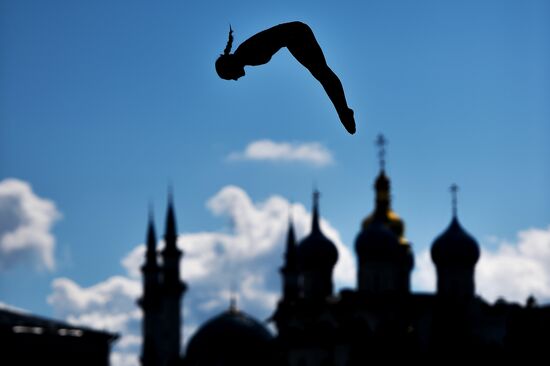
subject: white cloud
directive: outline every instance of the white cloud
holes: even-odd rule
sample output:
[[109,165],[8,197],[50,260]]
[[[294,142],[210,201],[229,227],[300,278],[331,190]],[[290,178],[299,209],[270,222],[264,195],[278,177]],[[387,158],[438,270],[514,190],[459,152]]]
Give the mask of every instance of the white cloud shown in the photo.
[[[501,297],[509,301],[524,303],[528,296],[533,295],[541,302],[550,302],[550,226],[544,230],[535,228],[519,231],[516,241],[512,243],[492,237],[486,238],[493,248],[497,242],[496,249],[491,250],[482,245],[481,256],[476,268],[476,285],[477,293],[487,300],[492,302]],[[417,268],[413,277],[417,289],[433,291],[435,287],[435,270],[428,251],[423,251],[417,258]]]
[[476,273],[477,286],[481,295],[490,300],[494,300],[499,297],[524,303],[528,296],[533,295],[540,301],[546,302],[550,300],[550,226],[545,229],[539,229],[533,228],[519,232],[515,243],[509,243],[503,240],[496,250],[492,251],[483,249]]
[[52,283],[52,291],[47,301],[54,309],[55,316],[64,319],[72,324],[91,327],[95,329],[104,330],[117,333],[122,337],[116,342],[111,356],[112,366],[139,365],[137,355],[141,346],[141,334],[140,330],[142,314],[135,303],[141,294],[141,282],[135,279],[121,276],[113,276],[102,282],[86,288],[67,278],[57,278]]
[[419,253],[415,253],[415,265],[414,269],[412,273],[412,285],[413,291],[418,291],[435,292],[436,286],[436,279],[435,268],[431,258],[429,250],[425,250]]
[[110,357],[110,364],[114,366],[140,366],[139,358],[134,354],[115,351],[112,351]]
[[[182,277],[190,286],[183,303],[184,341],[188,340],[192,333],[207,319],[228,307],[231,294],[235,293],[238,298],[238,307],[262,320],[270,316],[280,295],[280,279],[278,270],[283,261],[284,244],[288,227],[289,201],[279,196],[272,196],[261,202],[254,202],[240,187],[226,186],[207,202],[207,208],[215,215],[229,218],[233,224],[230,230],[188,233],[180,234],[177,245],[185,252],[181,265]],[[53,292],[49,299],[57,314],[71,322],[121,332],[124,336],[117,343],[112,356],[112,365],[117,366],[136,364],[140,348],[140,313],[135,302],[141,291],[141,274],[139,269],[144,257],[144,245],[140,244],[120,261],[127,272],[127,277],[112,277],[94,286],[83,288],[68,279],[61,278],[53,281]],[[339,251],[339,258],[334,277],[337,285],[352,285],[355,278],[355,263],[351,251],[343,244],[337,231],[326,220],[321,220],[321,227],[325,234],[334,241]],[[297,237],[302,239],[311,229],[311,214],[304,205],[294,203],[292,207],[293,219]]]
[[0,271],[19,266],[31,264],[37,269],[53,270],[55,266],[54,252],[55,246],[55,239],[51,232],[52,225],[61,216],[52,201],[37,196],[28,183],[17,179],[10,178],[0,181]]
[[48,298],[48,303],[56,305],[55,309],[59,312],[64,313],[100,311],[108,310],[115,312],[132,310],[135,308],[134,304],[128,304],[128,299],[135,299],[141,294],[141,285],[139,281],[120,276],[114,276],[103,282],[88,288],[83,288],[71,280],[66,278],[59,278],[54,280],[52,284],[53,292]]
[[262,161],[285,162],[296,162],[309,164],[320,167],[332,164],[334,161],[332,154],[326,147],[317,142],[303,143],[276,142],[266,139],[250,142],[243,152],[237,152],[231,153],[228,157],[229,160],[243,160]]

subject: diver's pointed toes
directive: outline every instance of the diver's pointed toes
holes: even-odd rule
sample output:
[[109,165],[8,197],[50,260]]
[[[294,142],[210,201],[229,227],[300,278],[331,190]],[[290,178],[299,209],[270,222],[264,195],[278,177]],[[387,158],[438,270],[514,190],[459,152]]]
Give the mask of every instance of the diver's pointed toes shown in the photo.
[[353,135],[356,131],[356,126],[354,118],[354,113],[352,109],[348,109],[346,112],[339,116],[342,124],[347,131],[349,133]]

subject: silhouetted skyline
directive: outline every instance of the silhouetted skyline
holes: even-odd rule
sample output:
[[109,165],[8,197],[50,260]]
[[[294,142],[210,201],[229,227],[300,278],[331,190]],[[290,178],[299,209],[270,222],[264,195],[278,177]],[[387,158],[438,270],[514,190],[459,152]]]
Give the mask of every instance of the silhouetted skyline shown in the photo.
[[[451,4],[438,1],[356,2],[320,3],[279,1],[261,5],[252,1],[189,4],[174,0],[156,4],[99,1],[87,4],[64,0],[53,2],[8,2],[0,10],[0,39],[3,50],[0,67],[0,302],[59,319],[78,321],[124,333],[116,347],[117,357],[137,353],[140,320],[134,300],[140,296],[139,270],[147,203],[153,203],[156,223],[163,220],[166,186],[173,184],[179,216],[179,233],[186,235],[190,264],[182,276],[195,287],[186,295],[192,310],[184,333],[228,305],[228,292],[234,289],[251,314],[263,319],[279,287],[277,272],[283,252],[289,204],[294,209],[296,236],[302,238],[309,229],[311,187],[315,184],[323,193],[324,231],[339,248],[341,265],[335,266],[335,289],[354,281],[347,266],[358,226],[375,198],[370,186],[379,169],[373,142],[381,131],[389,138],[385,168],[393,181],[394,209],[407,219],[407,235],[418,257],[416,269],[411,275],[413,291],[436,287],[433,273],[422,271],[431,240],[447,225],[451,209],[448,188],[453,181],[460,185],[459,212],[462,224],[478,239],[481,249],[479,292],[493,302],[499,294],[522,302],[531,291],[542,301],[550,300],[550,288],[536,279],[550,271],[544,253],[535,250],[550,234],[550,160],[547,66],[550,61],[549,3],[542,1],[466,1]],[[296,20],[311,25],[331,68],[338,74],[357,119],[357,133],[350,137],[335,120],[334,108],[317,81],[283,49],[261,68],[247,68],[247,76],[234,83],[220,80],[212,66],[227,40],[229,23],[233,26],[236,44],[270,26]],[[239,262],[205,255],[213,250],[234,259],[240,252],[248,255]],[[18,249],[9,251],[4,236],[18,228],[26,229],[11,237]],[[506,272],[492,271],[502,262],[513,263]],[[209,281],[201,267],[224,281]]]

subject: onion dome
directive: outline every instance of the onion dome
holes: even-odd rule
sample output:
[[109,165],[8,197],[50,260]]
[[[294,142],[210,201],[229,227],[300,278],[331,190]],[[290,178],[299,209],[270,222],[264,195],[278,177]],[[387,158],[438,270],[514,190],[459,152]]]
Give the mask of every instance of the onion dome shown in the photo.
[[219,366],[228,365],[260,365],[268,362],[274,337],[262,324],[249,315],[232,307],[228,310],[206,322],[195,334],[191,339],[187,348],[186,359],[186,365],[215,365]]
[[431,249],[431,254],[433,262],[438,266],[458,266],[467,267],[474,266],[477,262],[480,256],[479,246],[476,240],[462,228],[456,216],[452,220],[449,226],[434,242]]
[[383,221],[376,219],[360,232],[357,237],[355,243],[355,249],[357,254],[360,259],[367,258],[370,260],[376,260],[385,261],[390,260],[396,256],[399,246],[399,241],[397,236],[384,225]]
[[319,192],[315,191],[313,195],[313,213],[311,233],[307,237],[303,239],[298,247],[298,257],[301,269],[305,270],[324,269],[332,269],[338,260],[338,251],[334,243],[327,238],[321,231],[319,221],[319,210],[318,208]]
[[476,240],[462,228],[457,217],[457,198],[458,186],[454,183],[449,190],[452,192],[452,203],[453,217],[449,226],[440,236],[436,238],[432,246],[431,251],[432,260],[436,265],[464,267],[473,267],[478,261],[480,254],[479,246]]
[[390,208],[390,181],[382,167],[375,183],[376,198],[374,212],[364,219],[361,225],[361,231],[356,238],[355,247],[356,252],[360,260],[367,259],[371,261],[384,261],[393,260],[397,261],[406,260],[411,268],[413,263],[412,252],[409,242],[404,236],[404,225],[403,220]]

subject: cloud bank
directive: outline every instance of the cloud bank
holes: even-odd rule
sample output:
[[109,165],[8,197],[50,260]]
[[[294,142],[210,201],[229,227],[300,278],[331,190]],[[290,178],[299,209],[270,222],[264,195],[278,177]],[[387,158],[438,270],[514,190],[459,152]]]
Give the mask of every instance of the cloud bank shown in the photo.
[[327,166],[333,163],[334,159],[331,152],[327,148],[318,142],[302,143],[275,142],[267,139],[250,142],[243,152],[236,152],[232,153],[228,156],[228,160],[266,161],[277,162],[292,162],[303,163],[319,167]]
[[0,271],[21,266],[31,265],[38,270],[53,270],[55,266],[54,250],[55,246],[55,239],[51,232],[52,225],[61,216],[53,202],[36,195],[28,183],[14,178],[9,178],[0,181]]
[[74,325],[88,326],[97,329],[119,333],[120,337],[111,353],[111,365],[116,366],[139,366],[138,356],[141,345],[141,324],[142,314],[136,302],[141,294],[141,281],[123,276],[113,276],[104,281],[92,286],[85,288],[67,278],[57,278],[52,283],[52,292],[47,301],[54,309],[55,317],[63,319]]

